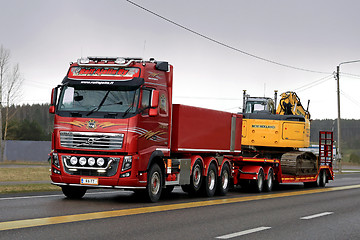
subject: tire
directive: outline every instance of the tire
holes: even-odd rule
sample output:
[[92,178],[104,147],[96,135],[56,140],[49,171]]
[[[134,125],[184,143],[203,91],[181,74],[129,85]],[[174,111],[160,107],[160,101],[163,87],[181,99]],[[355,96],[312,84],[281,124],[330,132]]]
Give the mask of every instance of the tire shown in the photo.
[[316,181],[310,182],[304,182],[304,187],[309,188],[316,188],[320,186],[321,171],[317,177]]
[[202,166],[200,160],[196,160],[193,166],[192,171],[189,188],[189,194],[193,195],[197,195],[200,192],[203,180],[202,173]]
[[262,168],[260,168],[257,179],[255,180],[253,180],[253,190],[258,193],[262,192],[264,187],[264,172]]
[[230,186],[230,170],[228,165],[226,163],[222,168],[220,176],[218,180],[217,189],[217,194],[221,196],[225,196],[229,190]]
[[161,170],[158,164],[154,163],[150,168],[148,174],[147,185],[146,190],[147,196],[147,200],[154,203],[158,201],[161,195],[163,184],[163,175]]
[[269,179],[265,180],[264,189],[265,192],[271,192],[273,188],[274,184],[274,175],[272,167],[269,171],[268,176],[268,178]]
[[217,178],[218,180],[217,174],[217,170],[215,164],[210,164],[207,175],[205,178],[205,181],[203,185],[204,186],[204,190],[205,196],[210,197],[214,196],[217,186]]
[[62,186],[62,191],[65,196],[70,199],[81,199],[85,194],[87,190],[85,187],[80,187],[66,186]]
[[319,178],[320,178],[319,182],[319,186],[321,187],[325,187],[327,182],[327,176],[326,171],[322,170],[320,173]]

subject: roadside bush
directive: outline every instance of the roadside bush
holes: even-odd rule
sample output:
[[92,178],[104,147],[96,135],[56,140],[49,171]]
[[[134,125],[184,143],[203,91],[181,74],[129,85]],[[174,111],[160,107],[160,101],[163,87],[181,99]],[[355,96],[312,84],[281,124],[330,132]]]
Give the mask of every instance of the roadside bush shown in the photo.
[[360,158],[357,154],[353,153],[352,154],[351,152],[349,161],[352,163],[360,164]]

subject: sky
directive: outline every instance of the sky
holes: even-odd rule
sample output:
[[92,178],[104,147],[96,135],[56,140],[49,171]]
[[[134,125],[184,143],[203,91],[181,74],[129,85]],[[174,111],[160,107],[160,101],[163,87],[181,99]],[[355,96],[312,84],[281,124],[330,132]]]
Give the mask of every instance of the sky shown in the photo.
[[[295,91],[304,105],[310,100],[309,110],[313,119],[337,119],[337,106],[336,83],[333,73],[341,62],[360,60],[360,2],[355,0],[336,1],[332,0],[303,1],[283,0],[254,0],[250,1],[236,0],[219,1],[209,0],[184,0],[180,1],[158,0],[132,0],[137,4],[195,32],[231,47],[231,49],[172,24],[124,0],[108,0],[104,1],[86,0],[69,1],[41,0],[0,0],[0,45],[11,51],[11,64],[19,63],[24,83],[22,89],[22,95],[17,104],[49,103],[51,89],[61,83],[69,67],[69,63],[86,56],[112,56],[152,58],[161,61],[167,61],[174,66],[174,77],[173,102],[177,103],[233,112],[241,111],[243,89],[252,96],[262,96],[273,97],[274,90],[281,92]],[[348,119],[360,119],[360,63],[342,64],[340,68],[341,117]]]

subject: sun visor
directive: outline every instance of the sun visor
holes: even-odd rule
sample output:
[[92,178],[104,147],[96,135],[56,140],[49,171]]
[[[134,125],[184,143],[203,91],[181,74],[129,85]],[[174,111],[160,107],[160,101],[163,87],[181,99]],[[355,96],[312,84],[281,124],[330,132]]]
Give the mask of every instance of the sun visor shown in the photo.
[[62,80],[62,84],[70,86],[81,86],[87,89],[91,88],[98,89],[112,89],[116,88],[126,90],[133,90],[137,89],[142,85],[144,84],[144,80],[143,78],[135,77],[129,80],[109,80],[81,79],[73,79],[66,77]]

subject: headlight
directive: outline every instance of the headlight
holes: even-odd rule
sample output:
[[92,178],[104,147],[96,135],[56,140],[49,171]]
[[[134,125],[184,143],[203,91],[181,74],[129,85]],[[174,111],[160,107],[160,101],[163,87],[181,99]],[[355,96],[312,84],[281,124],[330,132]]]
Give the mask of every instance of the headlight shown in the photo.
[[70,164],[72,165],[76,165],[78,161],[77,157],[74,156],[70,158]]
[[85,157],[80,157],[79,161],[80,165],[84,166],[85,165],[87,161]]
[[105,161],[103,158],[98,158],[97,161],[97,165],[101,167],[104,165]]
[[123,160],[122,169],[122,171],[125,171],[131,168],[132,166],[132,156],[125,156]]
[[95,162],[95,158],[91,157],[88,159],[88,162],[89,166],[94,166],[96,161]]
[[59,168],[60,168],[60,162],[59,164],[58,154],[57,153],[53,153],[52,156],[52,161],[53,165]]

